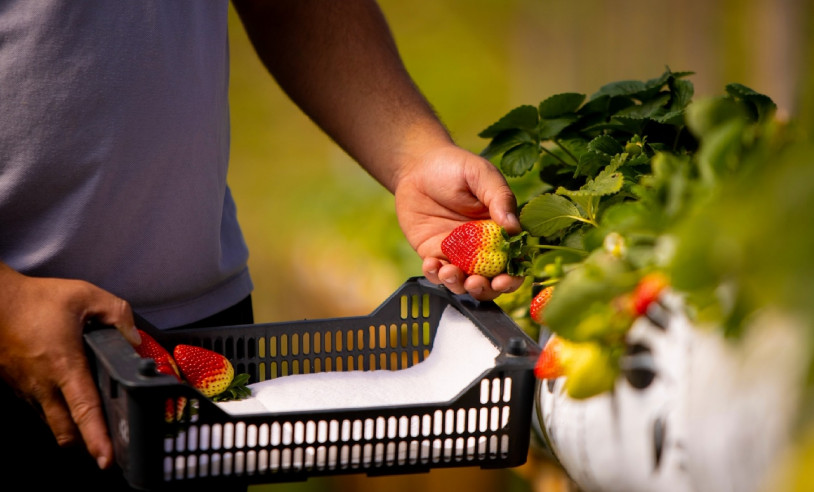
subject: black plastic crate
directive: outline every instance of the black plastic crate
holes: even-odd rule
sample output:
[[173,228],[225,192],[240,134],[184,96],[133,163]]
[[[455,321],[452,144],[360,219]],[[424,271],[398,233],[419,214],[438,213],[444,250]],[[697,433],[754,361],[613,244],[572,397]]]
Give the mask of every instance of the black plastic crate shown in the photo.
[[[159,341],[169,347],[182,343],[204,346],[224,354],[233,363],[236,373],[249,372],[251,383],[288,375],[347,370],[404,369],[424,360],[430,352],[443,309],[451,305],[471,320],[500,351],[494,367],[475,379],[451,401],[415,405],[323,410],[303,414],[295,412],[235,415],[226,412],[192,388],[164,375],[156,375],[114,328],[91,330],[84,335],[103,401],[117,460],[131,486],[147,490],[174,489],[187,484],[224,482],[254,484],[305,480],[310,477],[364,472],[371,476],[426,472],[434,468],[477,466],[484,468],[505,468],[525,464],[529,445],[534,386],[533,367],[541,349],[493,302],[477,302],[468,295],[458,296],[419,277],[409,279],[370,315],[364,316],[158,332]],[[166,407],[184,397],[193,411],[180,418],[167,418]]]

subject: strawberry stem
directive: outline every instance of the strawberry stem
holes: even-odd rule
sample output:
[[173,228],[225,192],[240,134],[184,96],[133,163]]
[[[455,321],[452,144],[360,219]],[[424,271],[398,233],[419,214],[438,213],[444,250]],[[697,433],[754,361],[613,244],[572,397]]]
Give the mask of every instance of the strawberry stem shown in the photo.
[[559,250],[571,252],[583,256],[587,256],[589,253],[586,251],[579,249],[568,247],[556,245],[536,244],[538,245],[529,245],[526,247],[533,248],[546,249],[555,250]]

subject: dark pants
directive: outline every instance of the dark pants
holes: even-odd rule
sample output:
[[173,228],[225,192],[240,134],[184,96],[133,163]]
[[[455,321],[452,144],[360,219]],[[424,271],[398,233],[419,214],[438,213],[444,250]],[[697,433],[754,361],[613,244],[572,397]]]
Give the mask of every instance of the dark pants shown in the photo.
[[[25,401],[17,397],[8,385],[0,380],[0,445],[4,449],[0,458],[0,472],[7,477],[14,477],[23,483],[19,490],[63,490],[76,487],[84,492],[99,491],[111,492],[133,490],[123,477],[121,469],[115,466],[108,470],[101,471],[82,444],[67,449],[58,446],[49,427],[34,409]],[[252,299],[248,297],[239,303],[215,315],[179,328],[187,328],[249,324],[253,323]]]

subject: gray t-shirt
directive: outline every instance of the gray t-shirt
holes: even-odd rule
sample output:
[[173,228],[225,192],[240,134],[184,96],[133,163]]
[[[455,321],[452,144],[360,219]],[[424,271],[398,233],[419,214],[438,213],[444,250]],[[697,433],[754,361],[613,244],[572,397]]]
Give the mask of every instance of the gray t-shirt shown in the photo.
[[0,6],[0,260],[28,275],[85,279],[129,301],[137,312],[159,327],[175,326],[214,314],[247,296],[253,287],[247,268],[248,251],[236,220],[236,208],[226,183],[229,149],[227,1],[10,0]]

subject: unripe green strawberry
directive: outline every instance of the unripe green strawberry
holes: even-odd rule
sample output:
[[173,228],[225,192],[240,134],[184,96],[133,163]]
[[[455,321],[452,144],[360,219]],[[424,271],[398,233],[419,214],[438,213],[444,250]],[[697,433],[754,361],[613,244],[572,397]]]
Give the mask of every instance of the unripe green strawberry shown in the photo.
[[594,342],[583,342],[570,345],[568,357],[564,363],[566,376],[564,387],[570,397],[576,399],[585,399],[612,390],[614,386],[616,378],[619,373],[618,367],[608,350]]
[[248,375],[242,374],[236,378],[233,366],[227,358],[217,352],[202,347],[180,344],[175,347],[173,354],[177,364],[185,380],[204,395],[215,400],[240,399],[249,395],[251,391],[244,386],[248,379]]
[[541,325],[545,324],[544,317],[544,308],[548,303],[554,290],[554,285],[545,287],[532,298],[530,305],[529,313],[532,320]]
[[491,219],[466,222],[455,228],[441,243],[441,250],[450,262],[460,268],[469,275],[480,275],[491,278],[501,273],[507,272],[513,275],[521,275],[521,271],[511,265],[511,261],[523,254],[523,248],[524,235],[519,235],[510,238],[504,229]]

